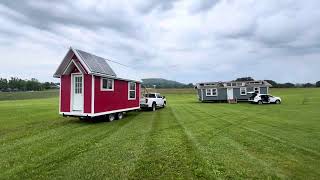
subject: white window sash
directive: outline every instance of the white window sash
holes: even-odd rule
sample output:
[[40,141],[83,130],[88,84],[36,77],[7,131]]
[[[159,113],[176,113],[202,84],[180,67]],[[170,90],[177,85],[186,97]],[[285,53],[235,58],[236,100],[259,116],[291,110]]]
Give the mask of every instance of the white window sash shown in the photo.
[[[136,100],[136,84],[137,83],[133,82],[128,82],[128,99],[131,100]],[[134,92],[134,98],[131,98],[130,95],[131,92]],[[134,90],[131,90],[131,84],[133,83],[134,85]]]
[[[114,79],[102,78],[101,79],[101,91],[114,91]],[[109,81],[113,82],[110,84],[112,84],[112,88],[109,88],[108,85],[108,81]],[[105,87],[102,85],[104,85],[103,82],[104,84],[104,80],[105,80],[107,88],[103,88]]]

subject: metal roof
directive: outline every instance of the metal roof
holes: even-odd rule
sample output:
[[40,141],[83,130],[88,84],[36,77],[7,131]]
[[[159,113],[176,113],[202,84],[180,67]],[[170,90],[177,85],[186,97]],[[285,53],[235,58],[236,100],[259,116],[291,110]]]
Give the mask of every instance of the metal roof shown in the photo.
[[117,76],[115,72],[113,70],[109,65],[106,59],[103,58],[86,52],[78,49],[74,49],[81,59],[89,69],[91,73],[97,73],[106,75],[111,76]]
[[78,49],[75,49],[71,47],[58,68],[54,75],[54,77],[60,77],[63,73],[65,69],[72,59],[73,53],[77,57],[84,67],[84,69],[89,73],[87,74],[91,74],[99,76],[105,76],[112,77],[116,79],[130,80],[137,81],[141,81],[141,77],[139,77],[138,73],[134,69],[127,66],[114,61],[109,60],[95,55]]

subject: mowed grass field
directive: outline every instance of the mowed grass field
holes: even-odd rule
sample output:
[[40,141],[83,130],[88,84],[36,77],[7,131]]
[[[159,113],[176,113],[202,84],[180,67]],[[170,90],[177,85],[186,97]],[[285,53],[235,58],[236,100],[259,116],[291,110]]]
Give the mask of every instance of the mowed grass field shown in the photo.
[[256,105],[245,103],[234,104],[212,103],[199,103],[194,90],[166,90],[162,91],[168,100],[168,106],[155,112],[129,112],[123,120],[111,122],[95,121],[81,121],[76,118],[64,118],[58,115],[58,97],[36,99],[0,101],[0,179],[150,179],[251,179],[255,178],[270,179],[319,179],[320,175],[320,89],[272,89],[272,94],[282,97],[283,101],[282,105]]

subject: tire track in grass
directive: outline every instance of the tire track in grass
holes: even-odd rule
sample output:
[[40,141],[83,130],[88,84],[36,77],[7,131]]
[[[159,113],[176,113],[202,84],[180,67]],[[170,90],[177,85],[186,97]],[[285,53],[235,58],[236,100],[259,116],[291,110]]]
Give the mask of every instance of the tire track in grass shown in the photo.
[[[135,119],[135,122],[120,129],[95,145],[96,146],[89,151],[84,153],[77,158],[63,164],[53,171],[50,175],[62,177],[66,179],[76,179],[80,178],[89,179],[103,179],[108,178],[125,179],[129,178],[129,175],[136,167],[137,162],[143,154],[143,150],[144,144],[152,125],[152,121],[150,121],[154,113],[140,112],[141,115]],[[67,172],[74,172],[71,174]]]
[[195,178],[193,171],[193,165],[195,152],[194,151],[192,145],[181,126],[177,121],[174,115],[170,106],[167,107],[167,108],[159,110],[155,114],[152,119],[152,127],[147,138],[145,143],[145,147],[143,155],[137,163],[134,171],[130,174],[130,179],[177,179],[175,178],[191,179]]
[[[210,169],[211,165],[209,161],[203,158],[203,151],[201,147],[201,144],[188,129],[184,124],[186,124],[182,121],[181,117],[184,117],[174,109],[171,109],[175,119],[176,119],[179,124],[179,126],[183,129],[184,133],[188,139],[192,148],[194,152],[193,164],[192,165],[193,173],[197,178],[206,179],[215,179],[221,175],[221,167],[215,166],[217,167],[211,168]],[[185,110],[185,106],[181,108]],[[197,116],[193,116],[194,117],[193,119],[197,118],[195,117]]]
[[[208,147],[197,140],[197,136],[196,138],[193,133],[184,125],[184,121],[180,122],[181,126],[183,127],[185,132],[188,136],[191,142],[193,142],[194,150],[195,148],[199,152],[198,156],[198,160],[199,158],[201,163],[203,165],[202,167],[204,170],[205,168],[207,173],[210,172],[212,177],[216,178],[220,176],[225,176],[224,172],[226,171],[225,166],[220,163],[216,164],[216,163],[212,164],[208,159],[204,161],[203,157],[205,157],[208,152],[203,150],[208,149]],[[245,147],[239,143],[235,141],[230,138],[224,137],[220,137],[226,139],[223,141],[229,142],[232,147],[233,147],[239,152],[243,154],[249,159],[252,160],[249,162],[258,162],[259,165],[263,168],[265,172],[268,172],[268,174],[274,174],[278,176],[276,177],[283,177],[283,175],[273,170],[273,168],[265,161],[258,158],[252,154],[245,150]],[[174,110],[174,115],[175,115],[177,119],[181,121],[181,113],[179,113]],[[223,128],[223,130],[230,127],[231,126],[235,124],[229,124]],[[218,134],[222,131],[218,131],[218,132],[213,134],[213,136],[219,135]],[[187,110],[183,106],[182,110]],[[213,137],[210,137],[210,141]],[[195,118],[197,117],[193,115]],[[208,168],[211,167],[213,168]]]
[[[56,168],[61,164],[65,163],[66,161],[70,161],[74,159],[80,155],[91,150],[91,147],[108,137],[120,129],[130,125],[136,117],[131,120],[128,119],[117,122],[117,127],[113,126],[104,132],[105,126],[101,126],[97,128],[92,129],[88,132],[86,131],[84,136],[82,136],[79,140],[75,142],[71,142],[67,144],[63,144],[63,147],[58,147],[52,151],[40,157],[37,157],[37,161],[33,163],[25,165],[21,165],[14,168],[16,169],[11,169],[2,175],[10,177],[20,178],[27,177],[32,177],[36,175],[40,174],[45,171],[49,171]],[[95,134],[92,134],[97,131],[99,131]]]
[[320,157],[320,152],[314,150],[309,148],[307,148],[303,146],[291,143],[287,141],[276,137],[271,135],[268,135],[257,130],[254,130],[248,127],[243,125],[242,123],[240,124],[236,124],[230,121],[220,118],[216,117],[216,116],[211,114],[206,111],[204,111],[197,109],[199,111],[203,113],[209,114],[208,115],[216,118],[222,120],[226,121],[242,128],[256,133],[266,138],[268,138],[281,143],[287,146],[289,146],[300,150],[301,151],[310,153],[316,155],[318,157]]
[[42,130],[41,132],[37,133],[24,137],[22,137],[17,140],[6,143],[1,144],[0,153],[5,153],[9,151],[15,151],[15,150],[23,148],[24,146],[28,146],[37,143],[42,142],[55,135],[60,131],[62,132],[64,136],[72,136],[84,130],[92,128],[89,126],[78,126],[74,127],[66,126],[61,125],[63,126],[58,126],[50,128],[51,129]]

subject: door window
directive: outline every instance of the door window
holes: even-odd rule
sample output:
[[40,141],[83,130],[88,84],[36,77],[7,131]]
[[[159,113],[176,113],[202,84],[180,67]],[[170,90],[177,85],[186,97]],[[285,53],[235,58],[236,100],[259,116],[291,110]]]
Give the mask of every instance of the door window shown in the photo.
[[74,81],[75,81],[74,84],[74,93],[77,94],[82,94],[82,77],[80,76],[75,76]]

